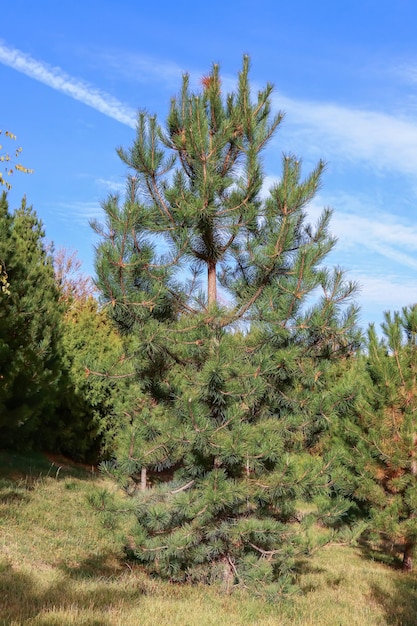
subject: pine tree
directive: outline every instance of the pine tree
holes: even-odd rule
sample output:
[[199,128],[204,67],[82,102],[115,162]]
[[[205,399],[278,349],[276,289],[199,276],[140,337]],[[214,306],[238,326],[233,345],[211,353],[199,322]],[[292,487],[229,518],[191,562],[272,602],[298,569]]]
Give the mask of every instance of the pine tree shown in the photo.
[[284,115],[271,113],[272,86],[268,84],[252,101],[249,82],[249,62],[245,56],[236,91],[224,96],[217,64],[202,80],[201,92],[191,93],[188,76],[184,76],[181,93],[172,100],[165,128],[145,112],[139,113],[136,138],[130,150],[118,149],[119,156],[130,168],[125,199],[111,195],[103,205],[107,223],[92,225],[101,237],[96,260],[98,286],[115,322],[126,337],[127,362],[142,389],[139,399],[130,411],[130,425],[120,435],[117,471],[152,486],[137,493],[138,530],[131,546],[137,558],[154,571],[175,580],[223,578],[227,587],[234,583],[288,586],[295,556],[301,548],[300,527],[292,522],[299,517],[296,500],[312,498],[328,489],[325,462],[310,453],[328,417],[319,402],[311,402],[312,395],[324,391],[330,361],[349,352],[356,340],[354,304],[345,305],[355,292],[355,285],[345,281],[341,269],[328,270],[322,263],[336,242],[328,233],[331,211],[325,210],[315,227],[307,224],[305,210],[319,188],[325,163],[320,162],[311,174],[302,179],[301,163],[293,154],[283,157],[281,177],[263,200],[262,152],[274,135]]
[[59,294],[55,283],[52,260],[45,247],[43,227],[32,208],[27,206],[25,198],[13,214],[9,213],[6,192],[0,198],[0,255],[7,271],[9,285],[7,291],[0,290],[0,438],[3,445],[24,445],[33,440],[41,441],[43,437],[42,428],[52,417],[57,403],[60,368],[60,315]]
[[349,413],[350,419],[345,418],[340,426],[339,439],[345,449],[344,473],[340,476],[344,491],[357,502],[369,517],[369,529],[374,539],[383,539],[386,546],[395,546],[402,551],[403,569],[410,571],[417,541],[417,447],[417,306],[413,305],[393,314],[387,311],[382,325],[383,337],[379,338],[373,325],[369,326],[366,352],[361,373],[361,392],[356,403],[355,411]]

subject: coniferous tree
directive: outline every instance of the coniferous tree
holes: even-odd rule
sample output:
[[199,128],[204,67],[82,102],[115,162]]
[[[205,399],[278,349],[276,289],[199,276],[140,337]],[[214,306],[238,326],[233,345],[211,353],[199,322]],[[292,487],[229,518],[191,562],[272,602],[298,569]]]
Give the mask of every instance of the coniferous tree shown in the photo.
[[54,277],[52,259],[45,246],[43,228],[33,209],[23,200],[21,206],[11,214],[8,207],[7,196],[4,192],[0,199],[0,255],[7,270],[9,286],[8,293],[0,290],[0,438],[3,445],[24,445],[31,441],[42,442],[46,423],[52,419],[57,403],[60,372],[60,322],[61,314],[58,291]]
[[366,353],[358,364],[360,371],[360,392],[354,411],[345,416],[338,428],[338,442],[344,449],[344,469],[336,481],[343,492],[354,500],[369,517],[369,529],[374,539],[383,539],[386,546],[395,546],[403,554],[403,569],[410,570],[417,543],[417,376],[417,306],[413,305],[393,314],[387,311],[382,325],[383,337],[379,338],[373,325],[369,326]]
[[72,298],[65,303],[66,310],[63,316],[62,345],[62,378],[60,382],[60,399],[57,411],[54,447],[75,459],[95,462],[99,459],[107,458],[113,454],[114,439],[117,431],[124,424],[123,409],[125,397],[128,393],[129,377],[119,376],[114,372],[123,356],[124,350],[121,339],[105,311],[101,310],[96,299],[90,295],[83,298]]
[[84,274],[76,252],[61,248],[54,255],[54,272],[62,312],[61,321],[62,330],[60,359],[61,373],[59,384],[59,400],[55,413],[52,429],[45,428],[45,442],[49,448],[67,455],[74,459],[91,462],[106,458],[112,454],[114,437],[123,417],[123,404],[129,381],[125,376],[114,375],[114,370],[124,353],[121,338],[105,311],[100,306],[95,297],[96,291],[92,278]]
[[311,174],[302,179],[300,161],[291,155],[283,157],[281,176],[264,201],[261,191],[264,180],[261,155],[283,118],[271,113],[271,84],[251,100],[248,58],[244,58],[236,91],[223,97],[218,67],[202,80],[201,92],[191,93],[186,75],[180,95],[172,100],[165,128],[160,127],[155,117],[139,113],[136,138],[131,149],[117,152],[130,169],[124,201],[113,195],[104,203],[106,225],[93,224],[102,239],[95,259],[99,288],[115,322],[126,337],[127,362],[141,387],[140,399],[130,412],[130,426],[121,433],[116,471],[136,477],[147,471],[152,487],[137,494],[138,529],[131,548],[138,559],[155,571],[176,580],[195,579],[210,580],[220,572],[226,582],[287,585],[300,541],[299,527],[288,522],[298,517],[296,502],[327,491],[326,463],[310,453],[327,419],[323,404],[311,401],[312,394],[324,392],[330,361],[349,352],[356,341],[354,305],[344,306],[356,290],[339,269],[329,270],[322,263],[336,242],[328,233],[331,212],[326,210],[314,227],[307,224],[305,210],[320,186],[324,165],[321,161]]

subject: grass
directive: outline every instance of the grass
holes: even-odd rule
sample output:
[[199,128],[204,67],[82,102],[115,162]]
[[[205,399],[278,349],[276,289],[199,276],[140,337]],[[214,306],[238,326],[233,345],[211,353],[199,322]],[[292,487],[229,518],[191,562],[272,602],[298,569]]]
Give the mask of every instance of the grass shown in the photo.
[[210,587],[178,586],[152,579],[124,559],[123,542],[132,520],[127,516],[114,526],[103,512],[92,507],[88,500],[95,491],[106,489],[123,505],[122,497],[113,484],[83,467],[72,465],[62,459],[47,459],[41,456],[21,457],[0,453],[0,626],[28,624],[35,626],[116,626],[128,624],[144,626],[195,626],[249,625],[270,626],[382,626],[414,626],[417,622],[417,576],[403,573],[380,561],[378,553],[365,553],[357,548],[335,545],[323,549],[301,566],[299,578],[300,593],[289,600],[269,604],[262,600],[240,593],[227,596]]

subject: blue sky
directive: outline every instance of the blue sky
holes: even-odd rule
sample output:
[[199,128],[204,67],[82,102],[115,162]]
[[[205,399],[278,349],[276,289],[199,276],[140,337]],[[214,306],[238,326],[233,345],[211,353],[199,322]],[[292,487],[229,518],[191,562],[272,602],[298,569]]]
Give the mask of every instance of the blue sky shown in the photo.
[[144,108],[164,119],[170,97],[178,91],[184,70],[189,72],[195,84],[214,62],[220,63],[224,84],[232,87],[244,53],[249,53],[252,63],[251,75],[255,90],[269,81],[275,84],[274,107],[286,111],[285,121],[263,158],[268,182],[279,176],[282,153],[294,153],[302,159],[306,174],[321,157],[328,163],[321,191],[309,209],[313,221],[325,205],[335,209],[331,229],[339,241],[328,262],[345,267],[348,277],[360,283],[361,326],[381,321],[383,310],[396,310],[417,300],[417,4],[412,0],[291,0],[267,0],[200,3],[182,0],[152,3],[129,0],[89,0],[82,3],[24,0],[2,5],[0,37],[0,129],[14,131],[23,150],[21,161],[35,170],[32,176],[14,175],[10,200],[13,209],[25,193],[45,225],[48,240],[77,251],[87,274],[93,272],[94,238],[88,221],[101,215],[100,203],[110,191],[123,190],[126,170],[114,151],[117,146],[129,147],[133,141],[136,111]]

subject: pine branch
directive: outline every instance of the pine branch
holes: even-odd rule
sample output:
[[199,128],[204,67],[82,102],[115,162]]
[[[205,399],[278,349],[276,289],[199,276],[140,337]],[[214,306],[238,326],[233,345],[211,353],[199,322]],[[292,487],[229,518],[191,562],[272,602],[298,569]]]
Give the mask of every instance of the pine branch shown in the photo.
[[169,493],[172,495],[182,492],[189,489],[190,488],[194,485],[195,481],[196,480],[192,480],[190,481],[181,487],[171,491]]

